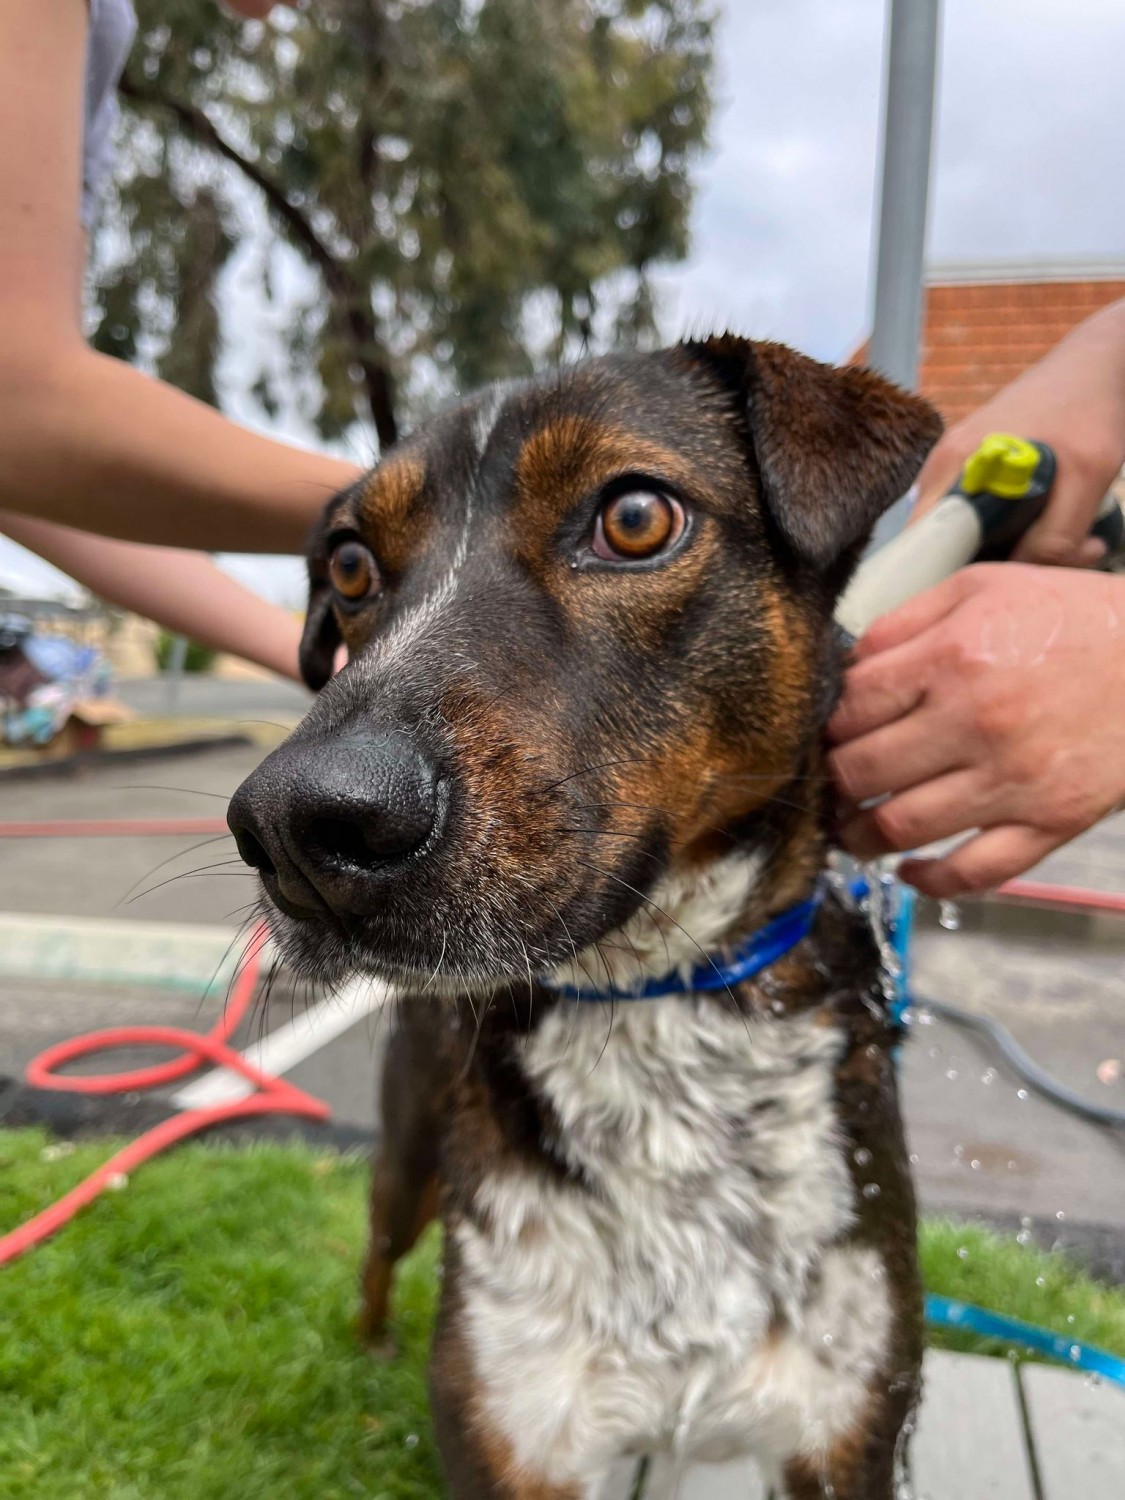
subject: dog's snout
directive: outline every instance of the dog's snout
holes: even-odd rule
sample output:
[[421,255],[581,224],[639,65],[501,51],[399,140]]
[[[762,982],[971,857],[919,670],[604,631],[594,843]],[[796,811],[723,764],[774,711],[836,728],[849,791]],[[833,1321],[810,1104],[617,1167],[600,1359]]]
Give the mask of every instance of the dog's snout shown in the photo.
[[231,802],[228,819],[242,859],[261,874],[272,897],[292,915],[308,915],[325,907],[343,916],[367,912],[380,887],[439,832],[443,813],[442,787],[436,763],[410,736],[395,730],[381,732],[365,729],[323,740],[282,746],[241,785]]

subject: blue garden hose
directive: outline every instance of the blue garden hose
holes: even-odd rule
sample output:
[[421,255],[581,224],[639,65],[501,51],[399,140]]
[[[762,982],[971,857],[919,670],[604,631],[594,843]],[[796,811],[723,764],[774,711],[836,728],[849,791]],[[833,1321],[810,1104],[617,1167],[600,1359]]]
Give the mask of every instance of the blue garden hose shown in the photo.
[[[1125,1388],[1125,1360],[1098,1347],[969,1303],[931,1293],[925,1296],[925,1318],[929,1325],[1010,1342]],[[910,952],[916,900],[914,889],[894,882],[886,876],[883,895],[889,915],[888,937],[896,959],[891,1015],[896,1022],[902,1023],[913,1002],[910,986]],[[1068,1108],[1073,1108],[1070,1092],[1046,1078],[1047,1087],[1040,1090]],[[851,894],[859,900],[870,897],[871,885],[866,879],[851,883]],[[1120,1116],[1108,1122],[1098,1116],[1100,1123],[1123,1123]],[[990,1026],[989,1033],[1008,1052]],[[957,1022],[961,1013],[955,1012],[947,1017]],[[953,1008],[941,1006],[940,1013],[946,1015]],[[1091,1114],[1095,1106],[1084,1112]]]
[[1034,1352],[1043,1354],[1076,1370],[1081,1370],[1125,1387],[1125,1360],[1099,1348],[1020,1320],[954,1299],[928,1293],[925,1298],[925,1317],[929,1324],[1021,1345]]

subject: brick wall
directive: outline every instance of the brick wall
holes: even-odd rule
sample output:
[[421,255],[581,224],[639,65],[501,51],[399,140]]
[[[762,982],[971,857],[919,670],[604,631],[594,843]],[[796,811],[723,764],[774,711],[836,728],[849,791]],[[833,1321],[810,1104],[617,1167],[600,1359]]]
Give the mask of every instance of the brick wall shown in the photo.
[[919,389],[933,401],[949,424],[968,414],[1055,346],[1076,325],[1099,308],[1125,296],[1125,280],[1047,280],[935,285],[926,289]]

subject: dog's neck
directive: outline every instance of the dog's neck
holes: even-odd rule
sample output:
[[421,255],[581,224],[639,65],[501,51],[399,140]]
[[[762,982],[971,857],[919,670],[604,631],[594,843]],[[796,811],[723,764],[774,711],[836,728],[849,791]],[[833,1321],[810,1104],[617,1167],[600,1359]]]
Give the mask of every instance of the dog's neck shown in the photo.
[[[781,1035],[828,1036],[816,1014],[828,1003],[848,1033],[879,1041],[885,1024],[877,1002],[879,954],[852,914],[830,899],[821,906],[809,937],[756,976],[712,992],[699,1004],[690,990],[663,998],[584,1004],[556,990],[513,981],[496,994],[459,999],[454,1036],[465,1100],[473,1101],[496,1159],[542,1168],[566,1181],[573,1177],[571,1130],[551,1092],[555,1058],[564,1057],[571,1111],[600,1118],[599,1088],[616,1066],[652,1087],[647,1057],[656,1037],[662,1050],[672,1041],[729,1073],[750,1065],[745,1040],[787,1046]],[[720,956],[772,918],[809,896],[825,870],[828,850],[821,778],[808,774],[785,791],[794,793],[764,809],[753,837],[748,823],[736,845],[704,865],[669,877],[627,922],[558,970],[559,981],[580,989],[633,989],[641,978],[661,978],[678,966],[689,972],[706,956]],[[769,1071],[769,1046],[758,1061]]]
[[[746,1040],[766,1048],[752,1065],[769,1071],[770,1046],[790,1046],[782,1037],[814,1038],[831,1034],[818,1014],[827,1003],[848,1032],[878,1040],[884,1025],[877,1003],[878,951],[857,928],[855,915],[830,899],[820,907],[808,937],[755,976],[709,992],[702,1003],[690,989],[661,998],[587,1004],[540,984],[514,982],[488,997],[460,998],[454,1034],[465,1098],[482,1122],[495,1158],[544,1169],[564,1180],[574,1177],[571,1136],[578,1114],[600,1119],[602,1082],[623,1067],[638,1085],[652,1089],[649,1050],[675,1044],[696,1060],[729,1074],[752,1066]],[[820,819],[793,805],[774,825],[774,843],[747,841],[688,876],[668,880],[652,897],[664,913],[645,908],[557,973],[575,988],[633,989],[641,976],[659,979],[678,964],[689,973],[704,956],[719,957],[771,918],[809,896],[825,868],[827,844]],[[563,1119],[553,1092],[559,1058],[570,1082],[565,1087],[572,1119]]]
[[725,831],[712,858],[687,862],[667,873],[624,924],[552,971],[551,984],[573,989],[602,992],[628,992],[650,980],[676,974],[687,982],[693,969],[712,963],[773,917],[809,897],[826,864],[827,842],[823,832],[818,779],[805,777],[801,797],[787,792],[739,830]]

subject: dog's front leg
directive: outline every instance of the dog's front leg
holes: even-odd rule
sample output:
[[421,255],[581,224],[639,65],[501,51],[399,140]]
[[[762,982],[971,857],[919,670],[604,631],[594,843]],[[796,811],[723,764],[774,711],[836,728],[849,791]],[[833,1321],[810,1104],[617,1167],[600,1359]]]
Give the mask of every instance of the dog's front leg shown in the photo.
[[429,1373],[431,1414],[450,1500],[584,1500],[589,1486],[549,1474],[549,1454],[518,1457],[511,1437],[490,1414],[467,1334],[468,1322],[456,1236],[447,1223],[440,1299],[433,1340]]
[[439,1318],[431,1359],[430,1388],[432,1418],[450,1500],[583,1500],[585,1486],[551,1481],[543,1471],[516,1460],[510,1440],[490,1422],[484,1410],[463,1341],[447,1318]]
[[411,1250],[438,1210],[440,1150],[450,1092],[450,1068],[443,1044],[443,1017],[434,1005],[417,998],[404,999],[385,1051],[381,1092],[381,1138],[374,1165],[370,1203],[370,1240],[361,1283],[360,1335],[376,1352],[393,1353],[387,1326],[392,1279],[396,1263]]
[[[783,1483],[781,1493],[790,1500],[897,1500],[906,1469],[908,1447],[920,1394],[922,1347],[921,1297],[914,1258],[904,1243],[900,1257],[891,1256],[886,1277],[895,1309],[887,1357],[867,1380],[854,1425],[842,1432],[820,1451],[806,1452],[782,1465]],[[898,1234],[903,1241],[913,1230],[912,1216]]]
[[787,1500],[823,1500],[830,1495],[835,1500],[895,1500],[901,1492],[903,1435],[915,1398],[915,1389],[905,1381],[901,1387],[872,1391],[871,1404],[861,1429],[818,1458],[803,1457],[785,1464],[783,1493]]
[[[783,1467],[785,1500],[897,1500],[906,1463],[909,1441],[920,1396],[923,1349],[923,1297],[917,1254],[917,1215],[893,1063],[886,1050],[874,1051],[860,1036],[842,1062],[838,1072],[839,1109],[853,1175],[858,1221],[852,1233],[852,1248],[877,1253],[880,1277],[873,1285],[885,1289],[890,1315],[886,1352],[866,1384],[855,1425],[817,1455],[794,1458]],[[865,1315],[862,1302],[858,1308],[840,1305],[830,1319],[838,1333],[842,1326],[860,1327]],[[837,1336],[833,1348],[847,1368],[844,1342]]]

